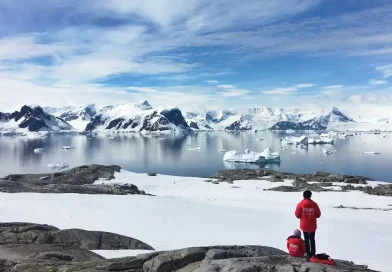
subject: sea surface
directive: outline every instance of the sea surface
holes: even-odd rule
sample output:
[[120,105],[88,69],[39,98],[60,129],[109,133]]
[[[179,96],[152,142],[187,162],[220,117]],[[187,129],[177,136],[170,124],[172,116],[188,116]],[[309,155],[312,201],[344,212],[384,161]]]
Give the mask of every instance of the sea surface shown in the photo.
[[[286,135],[269,132],[244,132],[238,133],[216,132],[204,132],[181,136],[174,136],[148,137],[137,134],[123,134],[99,135],[92,138],[82,135],[53,135],[43,138],[33,138],[25,136],[10,137],[6,136],[0,137],[0,177],[13,173],[31,173],[52,172],[57,170],[47,166],[54,163],[66,163],[71,167],[87,164],[119,165],[124,169],[135,172],[146,173],[151,172],[170,175],[184,176],[207,177],[215,174],[218,170],[248,168],[256,169],[261,168],[269,168],[283,172],[306,173],[320,171],[367,176],[376,180],[392,182],[392,134],[381,134],[377,135],[364,133],[343,139],[336,138],[333,145],[310,145],[307,149],[288,145],[288,150],[283,150],[280,139]],[[262,151],[268,147],[281,154],[281,164],[263,164],[229,163],[223,161],[224,153],[217,150],[235,150],[243,152],[247,149],[254,151]],[[322,149],[335,150],[332,155],[323,155]],[[45,148],[45,152],[38,154],[33,151],[37,148]],[[370,151],[381,152],[377,155],[363,154]],[[71,146],[71,150],[63,150],[63,146]],[[200,150],[187,150],[193,148],[200,148]]]

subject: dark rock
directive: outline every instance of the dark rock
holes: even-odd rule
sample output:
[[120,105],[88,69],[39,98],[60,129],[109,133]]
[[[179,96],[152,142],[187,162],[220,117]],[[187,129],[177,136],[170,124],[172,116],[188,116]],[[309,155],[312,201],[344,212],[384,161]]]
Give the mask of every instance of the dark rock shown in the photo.
[[212,180],[208,179],[210,180],[204,180],[204,182],[209,182],[207,183],[214,181]]
[[88,165],[90,166],[82,166],[65,171],[56,173],[38,174],[9,175],[2,180],[0,180],[0,192],[15,193],[27,192],[42,193],[67,193],[90,194],[113,194],[117,195],[138,194],[142,194],[135,185],[104,185],[92,184],[99,179],[105,179],[107,180],[114,179],[114,173],[120,171],[122,167],[116,166]]
[[219,181],[215,180],[214,181],[213,179],[212,184],[219,184]]
[[331,174],[326,177],[326,178],[328,181],[343,182],[345,178],[344,175],[336,174]]
[[0,244],[0,254],[5,257],[0,262],[0,270],[6,272],[95,272],[111,271],[126,272],[195,272],[214,271],[218,272],[231,271],[254,272],[261,271],[273,271],[277,272],[292,271],[323,272],[349,272],[372,271],[363,266],[357,266],[349,262],[337,260],[337,266],[331,266],[309,263],[303,258],[293,258],[283,251],[269,247],[257,246],[220,246],[189,248],[163,252],[155,252],[134,257],[111,259],[106,260],[95,254],[78,248],[68,248],[57,245],[25,245],[25,249],[19,245],[5,245],[5,249]]
[[157,173],[149,173],[146,175],[151,176],[157,176]]
[[359,180],[357,178],[351,177],[350,178],[346,178],[344,179],[344,183],[353,184],[359,184]]
[[106,250],[129,249],[138,249],[153,250],[152,247],[136,239],[112,233],[96,231],[89,231],[77,229],[59,230],[53,226],[24,223],[8,223],[6,224],[0,224],[0,244],[39,244],[62,245],[66,247],[76,247],[88,250],[97,250],[101,249]]

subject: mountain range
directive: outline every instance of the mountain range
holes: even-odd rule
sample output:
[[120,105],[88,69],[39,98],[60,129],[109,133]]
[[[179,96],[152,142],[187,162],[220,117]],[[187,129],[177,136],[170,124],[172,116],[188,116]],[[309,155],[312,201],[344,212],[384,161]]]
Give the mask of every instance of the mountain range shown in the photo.
[[[20,110],[10,113],[0,112],[0,130],[9,132],[66,131],[92,132],[115,131],[138,132],[142,133],[182,131],[186,132],[202,130],[221,130],[236,131],[259,130],[354,130],[361,127],[361,123],[348,116],[334,106],[329,112],[316,112],[297,108],[291,109],[262,107],[249,109],[245,112],[230,110],[213,110],[205,112],[183,112],[177,108],[165,107],[153,108],[147,100],[137,103],[132,103],[99,107],[93,104],[80,107],[69,107],[59,108],[24,105]],[[368,128],[377,129],[377,124],[367,124]]]

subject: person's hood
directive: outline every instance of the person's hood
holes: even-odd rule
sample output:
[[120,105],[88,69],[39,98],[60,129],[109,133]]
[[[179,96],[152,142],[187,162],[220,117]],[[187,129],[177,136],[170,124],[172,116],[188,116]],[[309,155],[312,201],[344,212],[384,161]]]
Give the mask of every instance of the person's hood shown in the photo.
[[295,238],[303,240],[302,239],[302,238],[298,236],[292,235],[288,237],[287,240],[291,238]]

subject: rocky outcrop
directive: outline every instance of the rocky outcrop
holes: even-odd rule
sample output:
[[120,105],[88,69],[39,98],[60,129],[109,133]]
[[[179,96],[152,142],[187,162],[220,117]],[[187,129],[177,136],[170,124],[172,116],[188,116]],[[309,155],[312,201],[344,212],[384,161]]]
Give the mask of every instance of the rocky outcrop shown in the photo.
[[121,167],[117,166],[87,165],[60,172],[41,174],[27,174],[9,175],[0,180],[0,192],[13,193],[29,192],[38,193],[67,193],[90,194],[110,194],[117,195],[140,194],[145,194],[144,190],[139,192],[138,187],[132,184],[116,185],[93,184],[99,179],[110,180],[115,178],[113,173],[121,171]]
[[337,266],[331,266],[309,263],[303,258],[292,258],[282,251],[273,248],[261,246],[222,246],[189,248],[178,250],[152,253],[133,257],[105,260],[94,254],[89,255],[83,250],[77,252],[75,248],[67,251],[63,248],[57,248],[55,252],[38,251],[39,247],[29,247],[29,254],[19,248],[20,258],[16,258],[15,250],[11,252],[12,258],[7,253],[4,260],[0,261],[0,271],[7,271],[17,272],[21,271],[40,272],[100,272],[104,271],[143,272],[215,272],[236,271],[240,272],[267,271],[281,272],[290,271],[325,272],[350,272],[371,271],[365,266],[360,266],[349,262],[337,260]]
[[[361,191],[368,194],[382,196],[392,196],[392,184],[383,185],[379,185],[375,187],[367,186],[362,186],[367,184],[367,181],[371,181],[372,179],[368,177],[336,174],[318,171],[311,174],[305,174],[283,173],[268,169],[259,169],[255,170],[251,169],[236,169],[234,170],[226,170],[218,171],[216,175],[213,177],[221,182],[226,182],[231,183],[236,180],[268,180],[272,182],[280,182],[284,179],[293,180],[292,186],[279,186],[269,189],[270,191],[293,192],[298,192],[308,190],[318,192],[325,191],[344,192],[356,190]],[[341,191],[333,190],[331,186],[337,186],[332,183],[342,183],[345,185],[340,185]],[[360,186],[354,186],[356,185],[362,185]]]
[[0,223],[0,245],[27,245],[31,244],[36,245],[58,245],[71,248],[75,247],[86,250],[107,250],[130,249],[154,250],[152,247],[136,239],[112,233],[99,231],[89,231],[78,229],[72,229],[60,230],[57,228],[49,225],[45,225],[28,223]]

